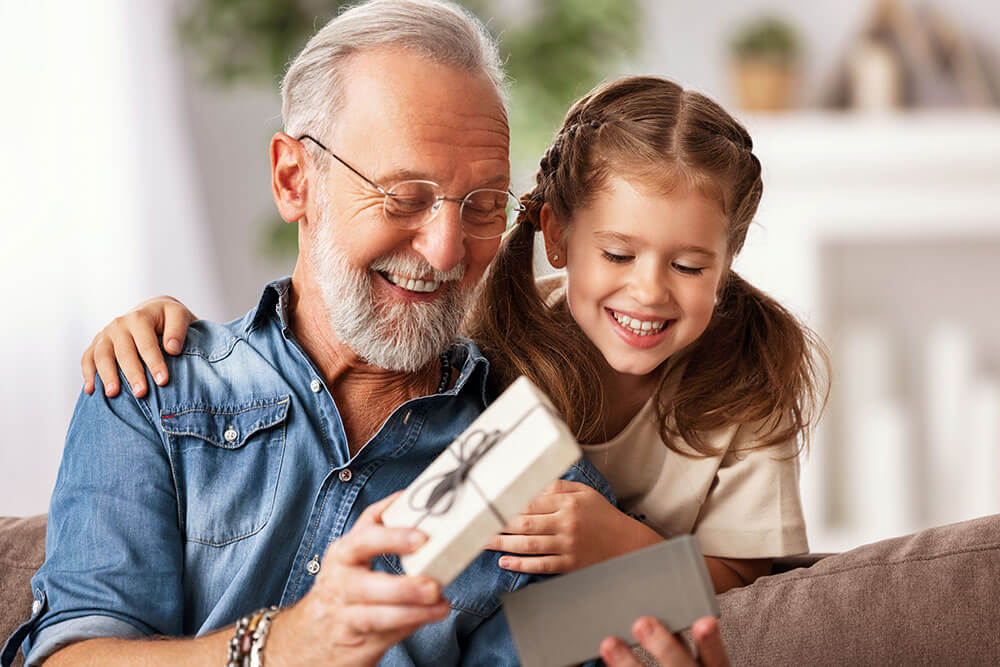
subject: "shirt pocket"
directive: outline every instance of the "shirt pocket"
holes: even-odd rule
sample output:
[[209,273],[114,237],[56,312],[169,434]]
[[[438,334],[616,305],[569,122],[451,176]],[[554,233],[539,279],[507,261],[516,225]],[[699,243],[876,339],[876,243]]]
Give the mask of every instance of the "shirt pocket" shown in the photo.
[[267,524],[273,508],[283,457],[286,438],[286,421],[290,399],[285,395],[223,406],[175,406],[161,411],[161,425],[169,440],[171,463],[177,489],[181,524],[186,540],[214,546],[222,546],[254,535]]

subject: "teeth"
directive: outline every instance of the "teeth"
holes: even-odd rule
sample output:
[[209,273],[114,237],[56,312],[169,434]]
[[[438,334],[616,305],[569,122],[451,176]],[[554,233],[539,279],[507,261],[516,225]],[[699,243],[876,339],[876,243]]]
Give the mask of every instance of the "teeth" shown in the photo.
[[658,320],[653,321],[649,320],[645,321],[612,311],[612,314],[619,323],[638,335],[643,336],[653,335],[659,332],[666,321]]
[[406,277],[395,274],[384,274],[392,283],[409,291],[432,293],[440,287],[442,281],[415,279]]

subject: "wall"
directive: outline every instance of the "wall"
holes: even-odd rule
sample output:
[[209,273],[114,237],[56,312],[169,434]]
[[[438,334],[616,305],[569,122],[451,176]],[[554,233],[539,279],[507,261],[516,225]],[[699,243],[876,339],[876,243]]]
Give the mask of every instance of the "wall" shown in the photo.
[[[270,259],[260,252],[260,238],[273,217],[266,142],[279,126],[277,90],[243,87],[222,91],[201,80],[176,44],[170,26],[177,0],[140,3],[108,0],[72,13],[56,1],[32,3],[39,13],[33,22],[13,13],[18,3],[0,3],[2,66],[9,90],[22,91],[17,104],[3,104],[2,124],[15,140],[9,153],[21,159],[5,161],[2,197],[4,285],[15,286],[7,304],[4,368],[6,381],[0,404],[0,515],[43,512],[52,488],[64,434],[79,385],[78,356],[99,326],[144,296],[167,291],[189,303],[199,315],[218,320],[232,319],[252,307],[264,282],[291,271],[290,261]],[[765,9],[787,12],[808,42],[807,98],[822,87],[843,47],[868,11],[868,1],[818,2],[721,0],[709,3],[647,1],[646,49],[631,71],[665,74],[731,104],[724,47],[727,37],[742,20]],[[65,196],[68,184],[85,184],[92,171],[66,158],[92,150],[87,126],[99,101],[117,97],[116,107],[139,129],[125,136],[120,125],[115,136],[128,142],[121,173],[142,180],[143,195],[133,208],[112,207],[81,186],[86,207]],[[994,55],[1000,20],[994,1],[950,0],[946,7],[959,24],[990,42]],[[44,250],[52,236],[77,228],[77,256],[88,236],[108,233],[110,218],[126,224],[110,238],[125,245],[93,243],[94,254],[81,268]],[[809,278],[795,262],[783,278],[789,285]],[[131,67],[120,79],[112,79],[115,63]],[[108,59],[89,65],[93,54],[104,52]]]

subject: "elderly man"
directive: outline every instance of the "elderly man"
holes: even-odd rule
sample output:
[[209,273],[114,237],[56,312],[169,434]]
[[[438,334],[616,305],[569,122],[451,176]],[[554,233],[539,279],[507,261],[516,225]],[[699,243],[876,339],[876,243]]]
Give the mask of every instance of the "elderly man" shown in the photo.
[[[11,639],[5,661],[23,638],[28,664],[219,664],[227,654],[232,665],[266,654],[271,664],[515,664],[518,658],[499,608],[499,595],[532,582],[532,577],[501,570],[494,554],[484,553],[444,591],[429,578],[402,576],[398,555],[413,551],[427,538],[417,531],[382,527],[379,517],[397,491],[414,479],[485,407],[488,364],[471,342],[454,340],[472,292],[497,249],[509,206],[508,124],[500,91],[503,77],[494,45],[481,25],[450,4],[385,0],[356,7],[327,24],[294,60],[282,85],[284,131],[270,145],[273,196],[282,218],[299,224],[299,256],[292,278],[271,283],[246,317],[224,325],[202,323],[191,329],[183,355],[171,360],[172,383],[140,397],[127,391],[113,400],[100,391],[81,397],[74,415],[50,512],[45,563],[32,581],[35,600],[32,617]],[[611,494],[601,475],[582,460],[565,476]]]

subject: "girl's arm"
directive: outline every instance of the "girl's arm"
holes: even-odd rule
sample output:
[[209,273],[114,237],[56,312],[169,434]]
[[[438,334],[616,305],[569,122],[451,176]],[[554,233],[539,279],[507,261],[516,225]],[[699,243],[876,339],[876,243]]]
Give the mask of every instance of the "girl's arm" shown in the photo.
[[95,377],[98,373],[104,382],[104,391],[107,396],[115,396],[119,393],[118,370],[119,365],[137,397],[145,396],[147,390],[143,362],[147,366],[157,385],[163,385],[170,379],[157,337],[162,333],[164,350],[173,355],[179,354],[183,348],[187,326],[198,318],[178,300],[164,295],[143,301],[125,315],[117,317],[96,335],[81,357],[81,368],[84,379],[84,392],[91,395],[95,388]]
[[[506,552],[499,560],[500,567],[514,571],[536,574],[553,574],[569,572],[663,541],[663,537],[650,527],[618,510],[598,492],[585,484],[560,479],[551,486],[508,526],[505,533],[497,536],[486,548]],[[705,556],[706,565],[717,593],[748,584],[770,571],[771,559],[725,559]]]
[[727,590],[751,584],[758,578],[770,574],[773,559],[768,558],[758,559],[734,559],[705,556],[705,562],[717,594]]

